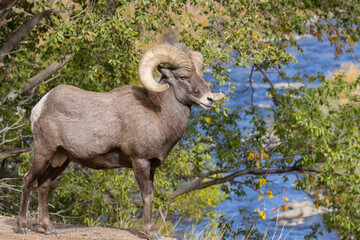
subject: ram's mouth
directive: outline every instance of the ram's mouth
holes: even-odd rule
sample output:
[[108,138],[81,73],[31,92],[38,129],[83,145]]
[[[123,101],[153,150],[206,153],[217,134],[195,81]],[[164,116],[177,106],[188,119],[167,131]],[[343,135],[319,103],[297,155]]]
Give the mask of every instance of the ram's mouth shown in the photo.
[[204,110],[208,110],[212,108],[213,105],[207,105],[200,102],[199,101],[199,106],[203,108]]

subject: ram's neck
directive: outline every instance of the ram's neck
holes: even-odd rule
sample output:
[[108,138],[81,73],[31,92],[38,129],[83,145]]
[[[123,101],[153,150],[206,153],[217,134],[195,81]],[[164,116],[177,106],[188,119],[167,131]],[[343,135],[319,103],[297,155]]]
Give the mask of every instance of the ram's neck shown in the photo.
[[150,93],[151,97],[156,101],[159,101],[156,103],[159,107],[156,113],[158,117],[162,120],[167,127],[169,131],[180,139],[183,135],[187,127],[191,111],[191,107],[184,105],[177,100],[174,93],[174,92],[171,86],[167,91],[160,93]]

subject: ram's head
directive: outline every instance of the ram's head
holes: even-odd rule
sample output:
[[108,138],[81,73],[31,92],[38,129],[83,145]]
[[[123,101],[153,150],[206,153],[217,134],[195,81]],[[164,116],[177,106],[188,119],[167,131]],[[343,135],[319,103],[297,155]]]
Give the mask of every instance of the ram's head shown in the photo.
[[[148,50],[142,57],[139,66],[139,78],[144,87],[149,91],[158,92],[166,91],[171,86],[178,101],[185,105],[190,106],[194,104],[199,106],[206,110],[210,109],[213,105],[215,101],[222,99],[225,96],[221,93],[211,93],[210,89],[203,77],[203,56],[200,52],[192,51],[185,52],[173,46],[165,45],[161,45]],[[162,75],[159,82],[155,81],[153,77],[153,71],[157,68]]]

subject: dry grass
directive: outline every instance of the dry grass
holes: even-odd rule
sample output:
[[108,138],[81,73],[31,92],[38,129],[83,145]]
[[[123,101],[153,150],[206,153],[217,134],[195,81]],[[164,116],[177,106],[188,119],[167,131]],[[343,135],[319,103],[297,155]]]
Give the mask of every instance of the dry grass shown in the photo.
[[[334,74],[330,75],[329,80],[334,79],[334,77],[340,74],[344,73],[344,81],[351,85],[352,83],[353,85],[360,76],[360,70],[359,66],[352,63],[347,63],[342,65],[342,69],[338,70],[336,70]],[[347,94],[344,92],[343,95],[339,100],[339,104],[343,105],[349,103],[349,101],[348,97],[344,96]],[[360,95],[360,87],[355,88],[357,89],[352,90],[351,95]]]

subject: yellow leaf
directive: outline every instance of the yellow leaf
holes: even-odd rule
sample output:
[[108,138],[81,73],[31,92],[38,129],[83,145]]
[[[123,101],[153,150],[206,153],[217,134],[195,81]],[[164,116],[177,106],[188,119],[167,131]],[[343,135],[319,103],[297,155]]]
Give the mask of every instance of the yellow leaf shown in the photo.
[[264,178],[260,178],[258,181],[260,185],[260,187],[261,187],[267,183],[266,179]]
[[340,198],[338,198],[337,202],[341,205],[343,205],[345,203],[344,199]]
[[309,182],[312,183],[316,180],[315,176],[311,175],[309,177]]
[[211,118],[209,117],[205,117],[204,119],[208,124],[211,120]]
[[250,160],[258,159],[259,158],[259,154],[251,150],[250,149],[249,155],[247,159]]
[[272,192],[272,191],[269,190],[266,194],[267,196],[267,198],[273,198],[274,196]]
[[257,34],[255,33],[254,33],[251,35],[255,38],[257,38]]
[[262,210],[259,214],[259,218],[261,221],[261,219],[265,220],[266,218],[266,213],[263,211]]
[[258,201],[260,201],[264,198],[260,195],[257,196]]
[[317,192],[312,195],[312,196],[317,199],[319,199],[319,192]]
[[283,207],[281,207],[283,211],[287,211],[289,207],[289,204],[287,203],[283,205],[281,206]]
[[262,150],[261,151],[260,157],[264,159],[269,160],[269,156]]
[[259,169],[260,166],[261,161],[260,163],[260,161],[256,161],[256,165]]
[[253,160],[253,152],[251,151],[250,150],[247,160]]
[[285,202],[288,202],[289,201],[288,197],[284,196],[283,198]]

